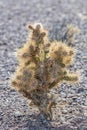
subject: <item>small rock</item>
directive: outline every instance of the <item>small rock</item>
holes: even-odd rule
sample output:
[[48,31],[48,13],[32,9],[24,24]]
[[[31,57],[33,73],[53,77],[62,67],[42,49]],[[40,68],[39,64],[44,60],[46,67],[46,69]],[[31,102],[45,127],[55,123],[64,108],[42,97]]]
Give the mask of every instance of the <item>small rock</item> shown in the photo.
[[75,102],[77,102],[77,97],[73,97],[72,100]]
[[67,114],[67,110],[62,110],[62,114]]
[[62,92],[61,93],[61,97],[66,98],[66,93]]
[[83,88],[79,88],[77,92],[79,93],[84,92],[84,89]]
[[69,113],[72,113],[73,111],[74,110],[69,110]]
[[22,114],[20,111],[16,111],[14,114],[15,117],[19,117],[23,115]]
[[0,117],[0,121],[4,118]]
[[80,126],[79,130],[87,130],[87,125],[83,125],[85,126]]

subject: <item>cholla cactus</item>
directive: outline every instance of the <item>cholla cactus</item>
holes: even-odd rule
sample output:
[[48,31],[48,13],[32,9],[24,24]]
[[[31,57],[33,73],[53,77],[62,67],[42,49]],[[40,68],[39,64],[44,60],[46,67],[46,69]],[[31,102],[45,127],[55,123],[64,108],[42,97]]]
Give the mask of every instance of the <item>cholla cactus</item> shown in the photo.
[[67,43],[69,46],[73,46],[73,42],[75,38],[75,37],[79,32],[80,34],[80,29],[77,29],[79,28],[72,26],[74,25],[68,25],[67,28],[67,30],[62,40],[62,41],[67,42]]
[[58,83],[60,83],[64,81],[74,82],[78,81],[78,77],[77,74],[73,73],[70,73],[68,69],[67,71],[67,67],[71,64],[72,64],[74,53],[74,52],[73,48],[69,46],[64,43],[59,41],[60,42],[55,41],[51,43],[50,42],[47,38],[47,31],[43,29],[42,25],[41,24],[37,24],[33,26],[31,25],[28,26],[31,31],[30,38],[27,42],[22,48],[18,49],[17,54],[19,62],[19,65],[17,69],[14,77],[12,81],[12,85],[15,89],[23,94],[23,96],[31,100],[31,104],[34,105],[36,105],[40,111],[41,112],[47,116],[47,117],[52,118],[52,114],[51,107],[56,104],[51,95],[50,92],[51,89],[58,86]]

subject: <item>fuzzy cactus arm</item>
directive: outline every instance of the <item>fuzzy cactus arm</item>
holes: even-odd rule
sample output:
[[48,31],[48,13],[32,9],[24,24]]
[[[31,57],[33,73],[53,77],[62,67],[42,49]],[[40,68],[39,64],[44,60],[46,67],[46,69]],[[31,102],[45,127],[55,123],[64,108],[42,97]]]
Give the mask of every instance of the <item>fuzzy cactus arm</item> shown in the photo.
[[57,85],[61,80],[61,78],[58,78],[58,79],[49,84],[49,89],[51,89]]
[[64,37],[62,39],[63,42],[67,42],[68,44],[68,45],[72,46],[72,44],[77,34],[78,35],[80,33],[80,29],[72,25],[68,25],[67,27],[67,31],[65,33]]
[[63,77],[63,80],[73,82],[77,82],[78,80],[78,75],[76,74],[71,74],[73,73],[69,74],[68,74]]

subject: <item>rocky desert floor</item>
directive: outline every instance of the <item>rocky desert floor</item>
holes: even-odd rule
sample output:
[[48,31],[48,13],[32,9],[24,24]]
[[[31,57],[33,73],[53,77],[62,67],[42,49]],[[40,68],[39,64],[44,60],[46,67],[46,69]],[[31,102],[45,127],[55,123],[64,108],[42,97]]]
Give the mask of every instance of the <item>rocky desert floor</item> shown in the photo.
[[[0,130],[87,130],[87,0],[32,0],[0,0]],[[36,108],[30,108],[27,100],[19,93],[12,89],[10,80],[12,75],[15,71],[18,64],[17,57],[16,59],[15,53],[16,49],[22,46],[26,42],[29,32],[25,26],[29,23],[35,23],[39,22],[43,24],[45,28],[49,31],[49,40],[61,40],[66,30],[67,25],[71,24],[78,27],[81,31],[79,35],[75,38],[74,47],[76,51],[76,54],[73,65],[70,68],[71,70],[80,72],[80,79],[79,83],[72,85],[63,83],[60,87],[53,90],[53,93],[58,96],[57,102],[63,104],[67,101],[67,104],[61,106],[57,105],[57,107],[53,109],[53,121],[48,121],[40,114]]]

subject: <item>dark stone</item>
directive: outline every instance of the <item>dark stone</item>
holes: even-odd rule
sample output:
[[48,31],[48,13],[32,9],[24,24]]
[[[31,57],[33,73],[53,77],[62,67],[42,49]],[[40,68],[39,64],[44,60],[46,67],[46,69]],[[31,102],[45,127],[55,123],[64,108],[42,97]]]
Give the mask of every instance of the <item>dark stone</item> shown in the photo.
[[84,92],[84,88],[79,88],[77,92],[79,93]]

